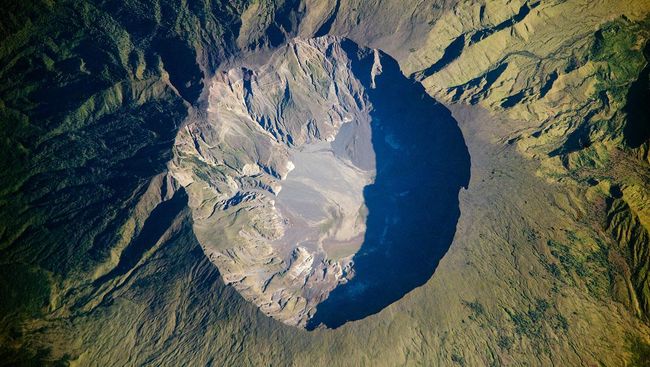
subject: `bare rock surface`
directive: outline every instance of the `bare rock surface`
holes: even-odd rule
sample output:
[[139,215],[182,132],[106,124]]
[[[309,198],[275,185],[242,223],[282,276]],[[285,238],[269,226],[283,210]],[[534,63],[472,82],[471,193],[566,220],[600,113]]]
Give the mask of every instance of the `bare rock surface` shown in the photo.
[[[218,72],[211,81],[207,116],[194,118],[178,135],[170,171],[188,191],[196,236],[210,260],[217,265],[226,283],[231,285],[266,314],[292,325],[307,326],[307,322],[335,288],[356,279],[347,287],[369,313],[374,313],[428,279],[444,250],[424,254],[418,263],[392,251],[408,253],[418,241],[421,247],[448,248],[458,214],[453,192],[463,185],[453,173],[441,187],[433,187],[433,180],[442,178],[448,169],[435,158],[451,144],[436,141],[433,135],[450,136],[464,149],[459,131],[454,135],[446,126],[455,126],[448,112],[425,94],[423,88],[405,78],[393,59],[386,75],[381,61],[389,57],[379,51],[360,47],[348,40],[329,36],[307,40],[295,39],[272,55],[264,64],[255,68],[238,67]],[[449,187],[449,208],[430,206],[432,212],[451,213],[440,221],[444,227],[437,231],[433,223],[440,219],[436,214],[423,215],[412,208],[409,215],[401,202],[409,202],[419,191],[444,191]],[[429,218],[432,226],[428,238],[418,237],[418,231],[399,235],[391,229],[421,222],[417,217]],[[402,102],[394,93],[403,95],[435,109]],[[386,267],[396,268],[383,273],[386,277],[394,277],[394,284],[373,274]],[[385,204],[369,213],[368,200],[379,200]],[[380,219],[370,232],[368,228],[369,215]],[[461,176],[468,171],[466,162],[456,167]],[[416,271],[397,271],[408,262]],[[433,120],[443,121],[445,128],[435,132],[439,127]],[[366,270],[358,276],[355,261]],[[436,194],[431,195],[419,203],[435,200]],[[346,321],[328,320],[335,327]],[[467,153],[454,159],[467,161]],[[399,241],[409,241],[410,245],[400,245]],[[352,318],[361,318],[366,314],[355,314]],[[341,295],[328,300],[335,303]],[[347,307],[353,314],[354,304]],[[417,183],[417,175],[425,176]]]
[[196,235],[209,258],[219,267],[225,281],[268,314],[290,324],[303,325],[313,312],[315,305],[340,283],[347,281],[352,263],[351,258],[361,244],[365,228],[363,188],[374,180],[374,159],[370,136],[370,120],[362,86],[350,69],[348,56],[334,37],[327,37],[309,41],[296,40],[273,55],[267,64],[254,71],[243,67],[217,73],[211,83],[207,118],[191,123],[177,138],[177,157],[171,168],[190,193]]

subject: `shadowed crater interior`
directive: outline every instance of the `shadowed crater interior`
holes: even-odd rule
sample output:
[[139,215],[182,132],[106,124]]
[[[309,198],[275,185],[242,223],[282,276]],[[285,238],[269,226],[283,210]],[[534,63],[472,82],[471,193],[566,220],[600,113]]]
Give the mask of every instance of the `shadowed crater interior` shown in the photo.
[[[373,107],[371,114],[372,144],[376,159],[376,175],[374,183],[364,187],[363,196],[368,212],[365,235],[362,246],[353,258],[354,277],[331,292],[328,298],[318,305],[316,313],[307,325],[308,330],[323,325],[333,329],[349,321],[358,320],[380,311],[429,279],[452,242],[460,212],[458,196],[461,187],[467,187],[470,175],[470,158],[460,130],[448,109],[429,96],[421,85],[403,76],[396,61],[384,55],[382,62],[382,73],[375,77],[373,89],[371,77],[367,72],[371,67],[372,59],[350,57],[354,73],[366,87],[367,96]],[[358,45],[346,40],[341,45],[350,56],[358,53]]]
[[196,236],[209,259],[218,267],[226,284],[231,285],[265,314],[287,324],[312,329],[321,326],[333,327],[374,314],[428,280],[452,242],[459,216],[458,191],[469,184],[470,158],[460,130],[448,109],[428,95],[421,84],[404,76],[395,60],[379,50],[362,47],[347,39],[326,36],[309,39],[294,39],[258,64],[246,65],[221,71],[210,81],[207,114],[191,120],[175,139],[175,156],[170,165],[170,173],[186,190]]

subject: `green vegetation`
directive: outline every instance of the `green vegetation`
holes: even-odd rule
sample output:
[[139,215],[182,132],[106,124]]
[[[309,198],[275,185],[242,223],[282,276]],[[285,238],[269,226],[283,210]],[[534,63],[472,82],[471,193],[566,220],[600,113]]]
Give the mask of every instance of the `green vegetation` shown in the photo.
[[630,367],[650,367],[650,345],[638,336],[632,336],[628,337],[630,352],[632,354],[632,358],[630,362]]
[[551,249],[551,253],[554,257],[558,259],[565,270],[573,270],[578,276],[583,277],[588,276],[588,271],[585,263],[576,256],[572,254],[569,247],[553,240],[548,240],[547,244]]
[[49,304],[50,288],[50,282],[46,274],[38,269],[21,264],[12,263],[0,265],[0,295],[2,295],[2,300],[0,303],[0,315],[8,315],[13,314],[12,318],[32,318],[41,316]]
[[606,297],[610,286],[608,254],[608,247],[601,241],[596,238],[597,249],[590,251],[581,251],[579,254],[577,246],[581,245],[581,240],[576,237],[572,232],[568,232],[568,237],[571,247],[554,240],[548,240],[547,243],[554,258],[558,260],[562,270],[554,263],[547,263],[546,268],[556,279],[561,279],[563,271],[568,276],[563,280],[578,284],[584,283],[590,293],[596,297]]
[[605,91],[614,97],[613,100],[618,104],[624,103],[629,85],[635,79],[646,62],[643,53],[643,38],[648,36],[640,32],[648,30],[648,23],[634,24],[626,20],[621,19],[606,24],[595,33],[595,39],[591,49],[592,59],[603,64],[598,74],[599,84],[597,95],[600,91]]
[[[525,312],[518,311],[509,314],[514,325],[515,331],[518,335],[527,337],[531,339],[543,339],[547,338],[546,327],[558,332],[566,333],[569,329],[569,325],[567,319],[554,309],[547,299],[538,298],[529,310]],[[497,344],[503,349],[508,349],[512,345],[512,341],[504,336],[500,336]]]
[[542,299],[537,299],[535,305],[527,312],[516,312],[510,316],[515,326],[515,330],[518,334],[527,336],[528,338],[542,337],[542,330],[541,330],[546,313],[548,311],[549,305],[547,301]]
[[504,335],[500,335],[497,341],[497,345],[503,350],[508,350],[513,347],[513,342],[512,338],[509,337]]
[[56,360],[52,360],[51,355],[51,349],[47,348],[40,348],[34,351],[26,348],[14,349],[0,345],[0,362],[3,366],[22,367],[40,367],[44,366],[53,367],[68,367],[71,359],[69,355],[66,355],[61,358]]
[[458,352],[453,352],[451,358],[452,362],[453,362],[461,366],[465,366],[466,364],[464,357],[457,353]]
[[473,314],[470,317],[470,319],[475,320],[479,317],[485,314],[485,310],[483,306],[480,302],[476,301],[472,302],[466,302],[466,301],[462,303],[471,310]]

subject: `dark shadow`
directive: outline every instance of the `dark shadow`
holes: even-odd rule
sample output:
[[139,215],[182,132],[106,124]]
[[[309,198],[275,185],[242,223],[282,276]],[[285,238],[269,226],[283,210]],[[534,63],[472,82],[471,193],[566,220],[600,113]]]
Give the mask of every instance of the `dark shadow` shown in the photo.
[[187,195],[182,188],[174,194],[172,198],[159,204],[145,221],[143,226],[138,235],[124,250],[116,267],[107,274],[97,279],[93,284],[98,285],[116,277],[125,274],[135,266],[141,260],[145,253],[153,247],[171,225],[174,220],[187,205]]
[[364,198],[368,209],[367,228],[363,245],[353,259],[355,275],[349,282],[336,288],[320,306],[306,328],[312,329],[322,324],[333,329],[351,320],[358,320],[378,312],[410,291],[428,281],[452,242],[460,212],[458,196],[461,187],[467,187],[470,175],[470,157],[461,132],[448,110],[429,96],[421,85],[403,76],[396,61],[382,53],[383,74],[375,78],[377,89],[371,89],[370,71],[373,63],[373,55],[358,48],[352,41],[343,41],[342,45],[352,60],[353,72],[366,87],[368,100],[372,103],[372,142],[376,157],[377,172],[375,182],[364,189]]
[[196,59],[196,52],[188,45],[183,40],[173,39],[161,39],[156,42],[154,48],[161,58],[165,69],[169,74],[170,80],[181,96],[188,102],[193,103],[198,99],[203,88],[203,75]]
[[315,37],[319,37],[327,35],[330,31],[333,24],[337,17],[340,6],[341,0],[337,0],[334,8],[331,15],[328,18],[322,25],[315,34]]
[[425,79],[441,70],[459,57],[465,47],[466,39],[465,35],[462,34],[448,45],[445,50],[442,57],[435,63],[421,72],[417,76],[419,80]]
[[[520,22],[530,13],[530,11],[540,5],[541,1],[539,1],[531,4],[526,3],[521,6],[517,14],[514,15],[510,18],[492,27],[485,28],[476,32],[471,36],[470,40],[470,44],[474,44],[491,35],[506,28],[511,27]],[[484,11],[483,7],[481,10]]]
[[644,47],[644,55],[648,63],[640,74],[638,79],[631,86],[628,93],[625,111],[627,114],[627,122],[624,128],[623,133],[627,145],[633,148],[637,148],[646,142],[650,137],[650,104],[647,102],[650,101],[650,42]]
[[[597,108],[593,110],[589,111],[583,119],[581,124],[572,132],[567,137],[565,142],[559,147],[549,153],[549,157],[562,156],[585,149],[590,147],[592,143],[590,135],[592,134],[594,127],[591,120],[598,112]],[[603,99],[607,98],[607,94],[604,91],[598,94],[599,98]],[[603,101],[604,104],[609,102]]]

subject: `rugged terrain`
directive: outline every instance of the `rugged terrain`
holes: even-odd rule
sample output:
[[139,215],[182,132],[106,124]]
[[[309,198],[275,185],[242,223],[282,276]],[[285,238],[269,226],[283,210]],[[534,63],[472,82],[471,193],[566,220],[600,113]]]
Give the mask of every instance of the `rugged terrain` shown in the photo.
[[[2,125],[0,207],[0,358],[6,365],[454,365],[645,365],[650,358],[649,196],[648,50],[650,2],[644,1],[278,1],[203,1],[37,1],[7,4],[0,26],[0,121]],[[406,115],[420,103],[392,110],[389,102],[413,95],[393,85],[420,87],[422,104],[435,106],[435,118],[416,121],[420,139],[430,140],[422,164],[443,164],[440,177],[458,173],[440,197],[450,197],[451,231],[421,273],[394,283],[404,285],[368,314],[351,313],[342,321],[312,309],[327,293],[333,309],[350,296],[345,286],[363,277],[363,246],[354,236],[373,234],[368,188],[377,186],[382,150],[373,125],[380,113]],[[304,190],[315,164],[349,178],[340,188],[324,177]],[[467,149],[439,151],[446,126],[451,137],[457,123]],[[365,52],[351,53],[338,46],[330,57],[318,53],[347,42]],[[410,164],[402,165],[406,176],[436,169]],[[309,274],[320,266],[334,276],[309,281]],[[301,195],[318,195],[322,205],[310,209]],[[358,137],[359,146],[337,145],[338,137]],[[292,225],[296,212],[314,214],[308,222]],[[396,257],[367,257],[368,269]],[[306,331],[276,320],[292,324],[337,326]],[[307,280],[307,288],[294,288],[293,274]],[[361,271],[346,274],[353,258]],[[314,238],[302,251],[295,243]],[[268,262],[242,265],[242,258]],[[464,165],[463,152],[469,153],[470,171]],[[266,306],[278,295],[280,308]],[[322,210],[334,202],[341,212]],[[336,108],[316,108],[331,100]],[[258,233],[240,231],[253,226]]]
[[210,83],[207,114],[193,116],[178,135],[169,172],[187,190],[196,236],[208,256],[217,266],[224,280],[267,314],[291,325],[306,326],[320,302],[347,299],[350,304],[330,305],[338,315],[356,311],[356,319],[375,312],[427,280],[451,242],[458,214],[457,191],[469,181],[469,156],[451,113],[428,96],[422,87],[403,76],[396,62],[378,50],[360,48],[351,41],[326,36],[306,41],[294,38],[259,68],[242,67],[217,73]]

